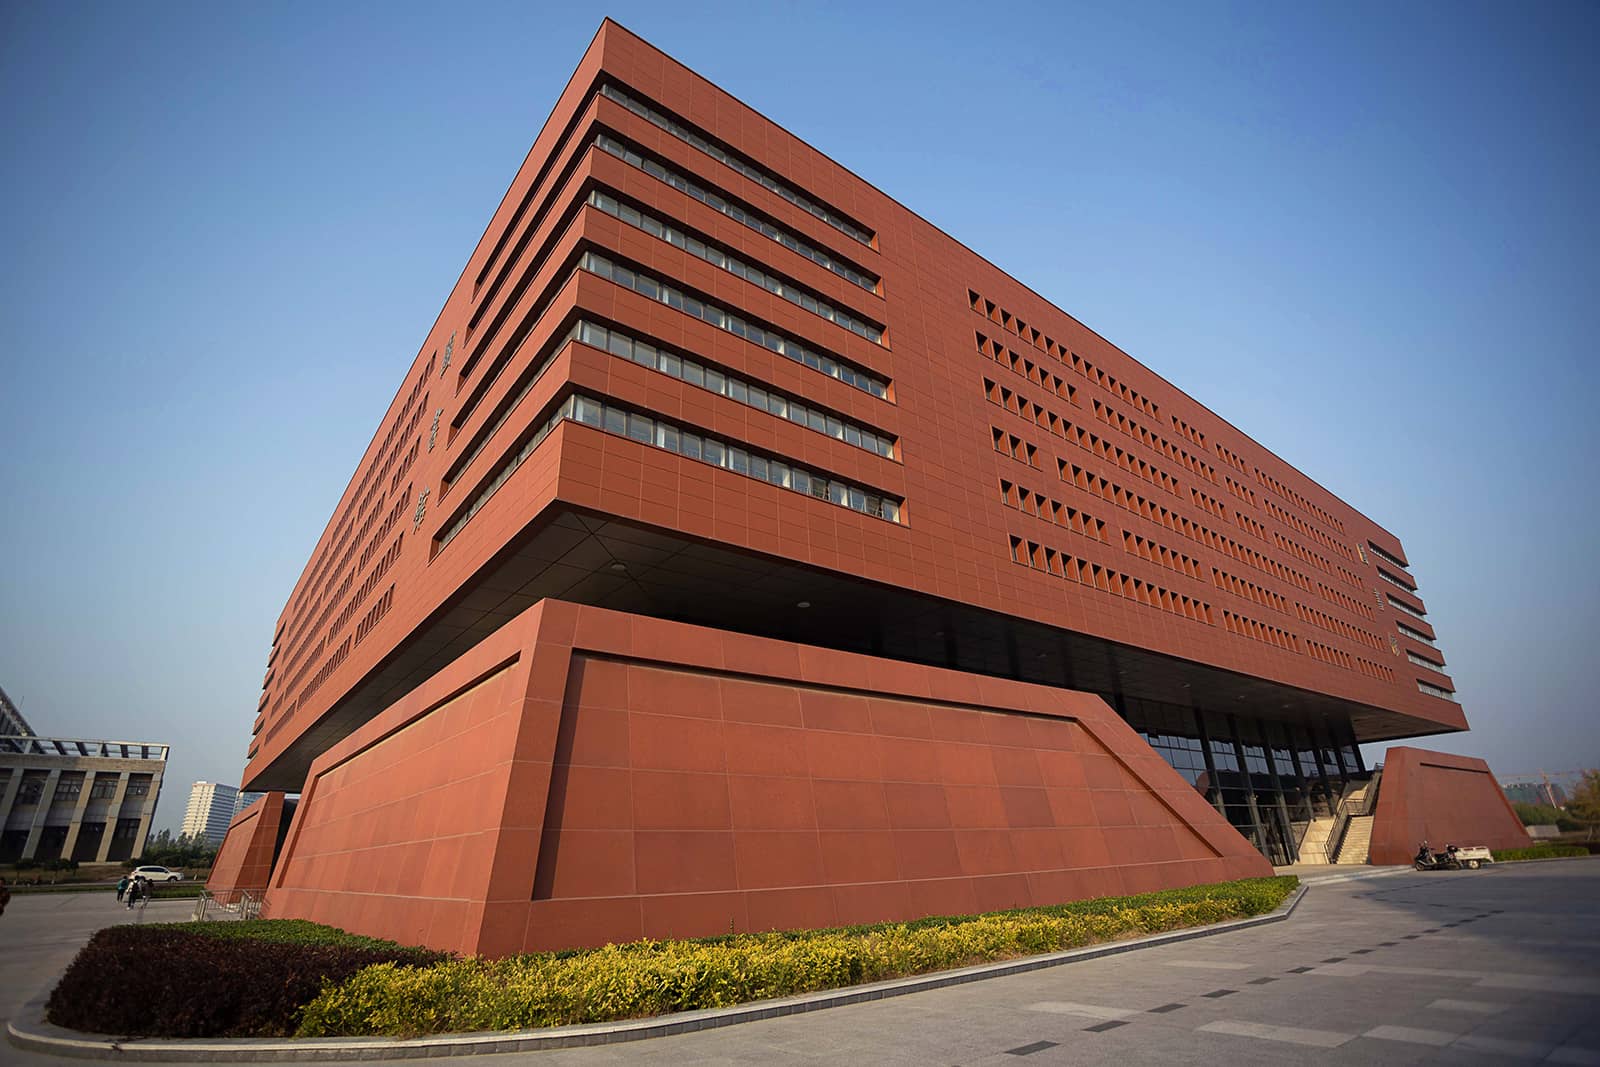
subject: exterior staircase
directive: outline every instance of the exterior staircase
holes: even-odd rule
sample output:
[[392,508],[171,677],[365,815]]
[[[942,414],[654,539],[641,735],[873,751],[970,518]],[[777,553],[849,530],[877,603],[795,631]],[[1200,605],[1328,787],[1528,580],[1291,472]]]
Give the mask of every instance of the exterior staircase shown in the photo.
[[1312,865],[1326,865],[1325,853],[1329,836],[1333,831],[1337,820],[1333,817],[1327,816],[1314,819],[1308,827],[1299,847],[1299,864]]
[[1351,816],[1344,839],[1333,861],[1339,865],[1364,865],[1368,863],[1374,815]]

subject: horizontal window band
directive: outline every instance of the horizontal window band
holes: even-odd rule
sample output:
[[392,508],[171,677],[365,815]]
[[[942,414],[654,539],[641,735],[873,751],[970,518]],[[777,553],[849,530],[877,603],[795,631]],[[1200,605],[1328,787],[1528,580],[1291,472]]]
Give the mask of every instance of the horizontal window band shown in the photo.
[[748,378],[617,327],[606,327],[585,318],[572,328],[567,338],[575,337],[583,343],[787,421],[889,459],[895,458],[893,438],[833,413],[805,403],[752,378]]
[[697,258],[763,289],[798,307],[877,344],[883,344],[884,327],[861,318],[787,279],[756,266],[672,222],[667,222],[620,199],[609,190],[593,189],[585,200],[589,205]]
[[609,255],[588,251],[579,258],[578,267],[707,322],[718,328],[762,346],[795,362],[800,363],[881,399],[888,399],[887,382],[799,342],[773,329],[758,325],[713,303],[688,294],[671,284],[660,281],[651,274],[614,261]]
[[802,238],[757,210],[718,189],[683,174],[632,144],[602,131],[596,135],[595,143],[599,148],[644,173],[732,219],[871,293],[877,294],[879,278]]
[[838,212],[780,181],[765,170],[709,138],[695,127],[648,103],[616,84],[608,82],[601,87],[601,93],[666,132],[743,175],[862,244],[871,247],[873,234]]
[[561,422],[568,419],[654,447],[842,507],[898,524],[902,522],[902,501],[778,457],[681,426],[676,422],[639,412],[580,393],[569,395],[545,416],[478,489],[470,503],[454,515],[436,539],[435,553],[446,547]]

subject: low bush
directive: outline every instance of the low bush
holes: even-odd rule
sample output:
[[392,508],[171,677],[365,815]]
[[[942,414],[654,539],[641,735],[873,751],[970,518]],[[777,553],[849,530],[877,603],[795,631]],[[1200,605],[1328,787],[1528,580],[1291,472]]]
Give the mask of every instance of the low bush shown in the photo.
[[1515,849],[1493,850],[1492,855],[1497,862],[1509,862],[1530,860],[1587,856],[1591,851],[1581,845],[1558,845],[1552,844]]
[[827,930],[732,935],[695,941],[643,941],[591,950],[524,955],[497,960],[451,960],[424,968],[388,962],[371,966],[342,981],[330,981],[307,1006],[298,1029],[301,1036],[394,1035],[529,1028],[637,1017],[722,1006],[924,973],[1259,914],[1275,909],[1298,884],[1294,877],[1276,877],[966,917],[946,917]]
[[285,1036],[294,1032],[303,1006],[316,997],[325,983],[339,983],[374,964],[399,962],[414,966],[432,965],[446,958],[442,954],[354,936],[313,924],[268,921],[116,926],[98,931],[74,960],[47,1002],[46,1017],[58,1026],[120,1036],[227,1037]]

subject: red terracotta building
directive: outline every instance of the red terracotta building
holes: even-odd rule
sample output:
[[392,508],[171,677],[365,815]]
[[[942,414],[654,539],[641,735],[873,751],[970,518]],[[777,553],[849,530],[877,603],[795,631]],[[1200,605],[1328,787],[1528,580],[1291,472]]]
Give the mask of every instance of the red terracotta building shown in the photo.
[[233,869],[269,870],[268,911],[445,946],[489,952],[653,934],[854,921],[1037,902],[1255,873],[1293,858],[1305,827],[1366,776],[1357,744],[1466,728],[1400,540],[1144,366],[905,207],[609,20],[587,50],[412,363],[278,621],[243,786],[300,795],[286,833],[263,816],[229,836]]

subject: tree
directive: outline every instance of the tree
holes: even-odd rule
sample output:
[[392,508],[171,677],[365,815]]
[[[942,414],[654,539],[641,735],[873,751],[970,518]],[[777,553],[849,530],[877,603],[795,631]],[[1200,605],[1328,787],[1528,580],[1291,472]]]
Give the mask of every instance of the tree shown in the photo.
[[1522,823],[1526,826],[1557,824],[1562,817],[1561,812],[1557,809],[1549,805],[1517,801],[1513,803],[1513,807]]
[[128,866],[134,866],[140,863],[162,865],[175,868],[209,866],[215,858],[216,849],[202,837],[185,835],[173,836],[170,830],[164,829],[148,837],[142,856],[136,861],[129,861]]
[[1566,810],[1568,817],[1588,828],[1588,839],[1593,840],[1595,828],[1600,825],[1600,770],[1592,769],[1583,773],[1577,786],[1570,795]]

